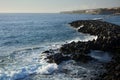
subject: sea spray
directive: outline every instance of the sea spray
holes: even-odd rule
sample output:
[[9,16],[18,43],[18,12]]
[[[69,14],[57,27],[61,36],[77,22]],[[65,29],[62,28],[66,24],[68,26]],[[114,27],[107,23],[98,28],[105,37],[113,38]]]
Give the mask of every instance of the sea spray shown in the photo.
[[50,74],[54,72],[54,71],[58,69],[58,65],[54,63],[50,64],[46,65],[48,66],[43,66],[43,67],[38,69],[37,73],[42,74]]
[[[21,62],[21,66],[19,61],[23,62],[21,60],[16,60],[16,61],[17,64],[12,64],[12,63],[8,65],[5,67],[3,68],[5,69],[0,68],[0,80],[14,80],[24,78],[32,74],[51,74],[56,70],[57,70],[58,65],[54,63],[54,64],[47,63],[44,59],[46,56],[42,54],[36,54],[34,53],[30,55],[33,56],[33,57],[28,56],[30,57],[28,57],[27,53],[23,53],[25,54],[14,54],[14,59],[24,59],[26,61],[28,61],[27,65],[26,62],[23,64]],[[33,58],[36,56],[38,56],[35,58],[37,59]],[[37,57],[41,57],[39,58],[37,58]],[[23,58],[27,58],[25,59]],[[18,63],[17,62],[18,61]]]

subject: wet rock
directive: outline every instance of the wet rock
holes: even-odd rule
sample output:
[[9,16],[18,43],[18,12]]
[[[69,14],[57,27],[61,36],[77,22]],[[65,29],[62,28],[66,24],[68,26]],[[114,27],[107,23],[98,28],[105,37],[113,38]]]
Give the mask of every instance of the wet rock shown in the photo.
[[[59,49],[59,53],[55,53],[54,50],[45,51],[44,53],[50,53],[47,56],[48,62],[53,63],[53,62],[59,64],[63,61],[71,59],[77,61],[83,62],[87,62],[93,60],[88,54],[89,52],[90,54],[90,50],[100,50],[109,52],[114,56],[111,62],[106,64],[106,73],[103,73],[105,74],[99,76],[99,77],[95,79],[90,79],[93,80],[120,80],[120,59],[119,61],[120,57],[120,26],[118,25],[117,25],[103,21],[91,20],[78,20],[80,21],[76,21],[69,23],[71,26],[78,29],[78,33],[79,32],[85,33],[93,35],[97,35],[98,37],[97,39],[92,41],[84,42],[78,41],[80,42],[70,42],[72,43],[61,45],[63,46]],[[85,25],[83,27],[79,28],[81,25]]]
[[[71,55],[70,58],[74,60],[78,60],[83,59],[79,57],[83,57],[87,59],[88,60],[87,58],[89,57],[90,59],[90,56],[86,56],[84,55],[90,53],[91,48],[93,50],[99,50],[111,52],[115,52],[116,50],[120,49],[120,26],[106,22],[102,21],[92,20],[82,20],[78,21],[75,21],[71,23],[68,23],[72,26],[76,28],[77,28],[82,25],[85,25],[78,30],[79,32],[88,33],[93,35],[97,35],[98,36],[97,40],[90,41],[86,42],[80,42],[80,41],[76,43],[77,42],[72,42],[68,44],[64,44],[60,49],[59,57],[55,57],[59,55],[55,54],[55,55],[50,55],[53,57],[51,58],[49,57],[47,58],[54,59],[54,60],[56,63],[58,58],[59,59],[58,62],[58,63],[62,61],[59,61],[60,60],[62,60],[62,56],[64,61],[64,56],[62,55],[67,55],[67,56]],[[43,53],[50,53],[52,54],[54,51],[50,50],[52,51],[46,51]]]
[[69,60],[71,58],[67,56],[64,56],[60,53],[55,53],[57,54],[47,56],[47,59],[49,59],[48,62],[51,63],[55,63],[59,64],[63,61]]
[[71,23],[68,23],[73,27],[77,28],[81,25],[84,25],[84,27],[81,27],[78,31],[83,33],[87,33],[93,35],[97,35],[98,37],[98,38],[95,42],[94,40],[94,45],[93,49],[97,49],[105,51],[112,51],[110,50],[114,51],[112,50],[116,51],[116,47],[117,49],[120,44],[120,35],[119,37],[120,33],[120,26],[113,24],[103,21],[91,20],[78,20],[80,21],[75,21]]
[[50,51],[48,50],[46,51],[42,52],[44,53],[50,53]]
[[120,26],[113,24],[103,21],[91,20],[78,20],[80,21],[75,21],[71,23],[69,23],[72,27],[77,28],[81,25],[84,25],[84,27],[81,27],[78,31],[83,33],[87,33],[92,35],[96,35],[98,36],[97,40],[87,42],[86,44],[84,43],[78,43],[81,44],[85,45],[80,47],[85,47],[86,50],[86,47],[88,52],[90,50],[88,49],[97,50],[107,51],[111,53],[112,53],[114,57],[113,58],[111,62],[107,64],[106,63],[106,68],[107,72],[100,76],[100,78],[93,79],[96,80],[120,80],[120,59],[119,61],[120,57]]

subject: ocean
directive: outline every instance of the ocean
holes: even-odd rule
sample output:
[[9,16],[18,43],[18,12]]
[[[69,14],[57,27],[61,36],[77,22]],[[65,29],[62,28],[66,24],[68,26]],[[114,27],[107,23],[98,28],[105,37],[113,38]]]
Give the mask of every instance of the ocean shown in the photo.
[[[54,73],[54,71],[58,71],[58,69],[59,65],[52,63],[53,64],[48,63],[44,60],[45,56],[46,55],[41,54],[43,51],[51,49],[55,49],[59,48],[62,44],[68,43],[74,41],[85,41],[92,40],[96,38],[96,36],[92,36],[88,34],[79,33],[69,25],[67,24],[69,23],[76,20],[89,20],[97,18],[101,18],[105,21],[120,25],[120,16],[97,15],[79,14],[64,14],[48,13],[50,14],[44,13],[1,13],[0,16],[0,80],[45,80],[49,79],[48,80],[52,78],[52,80],[58,78],[58,80],[61,80],[60,76],[64,77],[66,76],[62,74],[58,72],[57,74],[58,74],[56,78]],[[67,80],[73,80],[73,78],[67,77],[64,79]],[[30,75],[35,75],[32,77],[30,77]],[[48,75],[49,75],[47,78],[45,77]],[[83,70],[82,67],[81,70]],[[52,76],[53,74],[54,76],[54,77]],[[39,73],[39,77],[38,75]]]

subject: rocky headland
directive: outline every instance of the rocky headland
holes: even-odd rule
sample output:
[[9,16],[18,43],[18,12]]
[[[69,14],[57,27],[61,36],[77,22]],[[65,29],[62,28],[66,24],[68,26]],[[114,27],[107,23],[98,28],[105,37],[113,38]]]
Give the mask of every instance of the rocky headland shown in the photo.
[[120,59],[119,61],[120,55],[120,26],[118,25],[117,25],[103,21],[95,20],[80,20],[78,21],[74,21],[68,24],[72,27],[78,30],[78,32],[81,32],[87,34],[94,35],[98,36],[96,40],[85,42],[77,41],[79,42],[73,42],[66,44],[62,45],[61,49],[53,50],[52,49],[44,52],[43,53],[47,55],[46,60],[51,63],[55,63],[59,64],[63,61],[70,60],[74,60],[78,62],[82,62],[88,64],[86,63],[92,60],[96,60],[94,58],[89,55],[89,54],[91,50],[95,50],[106,51],[110,53],[113,57],[111,61],[105,64],[106,73],[105,71],[105,73],[98,76],[97,76],[96,80],[119,80],[120,78]]

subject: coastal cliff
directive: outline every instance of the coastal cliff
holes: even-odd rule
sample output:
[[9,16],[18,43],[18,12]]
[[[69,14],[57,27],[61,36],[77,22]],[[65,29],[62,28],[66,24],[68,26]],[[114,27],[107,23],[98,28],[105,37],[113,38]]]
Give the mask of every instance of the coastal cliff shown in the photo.
[[105,15],[109,14],[118,15],[120,14],[120,7],[116,7],[112,8],[104,8],[92,9],[80,10],[66,11],[65,11],[59,13],[72,14],[98,14]]

